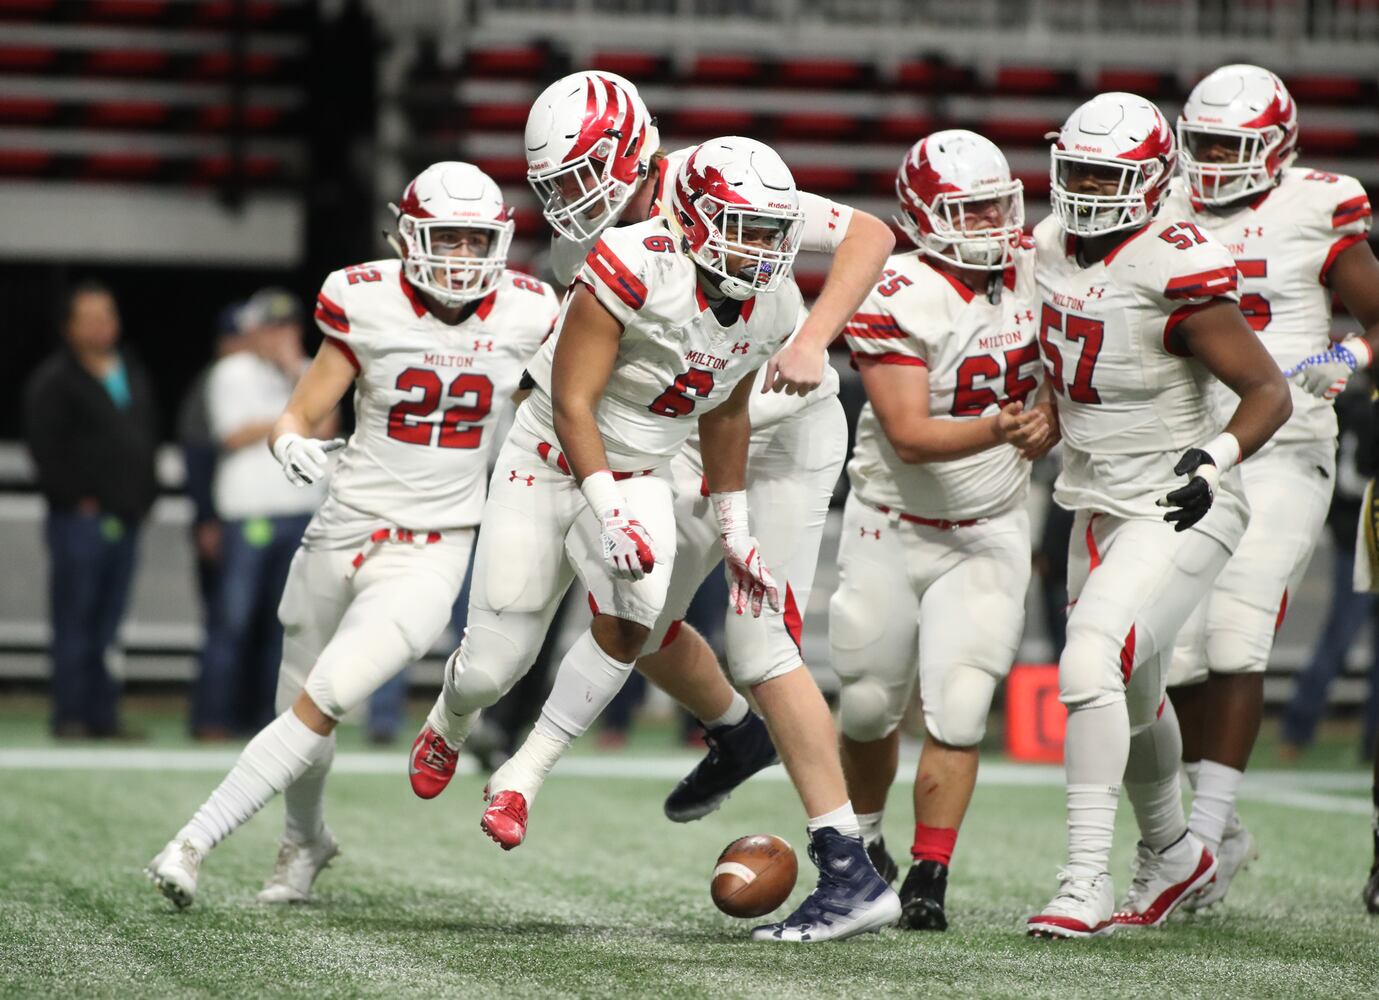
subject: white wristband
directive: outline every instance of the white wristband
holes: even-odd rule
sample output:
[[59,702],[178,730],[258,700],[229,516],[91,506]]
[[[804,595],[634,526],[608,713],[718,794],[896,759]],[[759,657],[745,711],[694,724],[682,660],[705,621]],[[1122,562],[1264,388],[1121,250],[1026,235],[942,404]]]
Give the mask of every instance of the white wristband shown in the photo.
[[586,476],[579,486],[590,508],[601,520],[605,518],[614,510],[625,506],[624,499],[610,471],[605,468]]
[[1340,345],[1350,351],[1356,360],[1356,371],[1368,369],[1373,360],[1373,351],[1369,344],[1364,338],[1352,335],[1344,339]]
[[723,493],[712,493],[710,497],[722,536],[726,538],[735,535],[750,535],[748,524],[748,505],[745,491],[740,490]]
[[1219,472],[1223,474],[1241,461],[1242,451],[1238,439],[1232,434],[1228,432],[1222,432],[1210,441],[1202,445],[1201,449],[1210,455]]
[[294,442],[302,440],[301,436],[292,432],[288,432],[279,436],[272,444],[271,451],[277,461],[282,465],[286,465],[286,451]]

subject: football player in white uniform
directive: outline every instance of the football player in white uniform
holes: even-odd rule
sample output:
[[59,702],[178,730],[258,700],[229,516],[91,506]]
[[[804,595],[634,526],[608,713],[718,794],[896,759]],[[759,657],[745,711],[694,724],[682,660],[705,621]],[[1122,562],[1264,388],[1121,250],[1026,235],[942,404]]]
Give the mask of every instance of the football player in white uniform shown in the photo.
[[901,889],[902,928],[944,930],[944,902],[949,862],[976,779],[980,743],[996,686],[1013,664],[1024,623],[1024,597],[1030,574],[1030,528],[1025,506],[1031,463],[1056,442],[1052,407],[1034,405],[1043,370],[1036,338],[1039,307],[1032,246],[1022,246],[1023,196],[1003,154],[990,140],[962,129],[925,136],[908,151],[898,172],[899,222],[919,250],[890,257],[882,278],[846,331],[869,401],[859,420],[839,557],[840,585],[830,604],[832,663],[841,680],[842,756],[848,787],[874,861],[884,875],[897,872],[880,836],[885,801],[897,770],[899,723],[919,679],[927,732],[914,787],[915,829],[911,868]]
[[[1068,708],[1065,754],[1070,854],[1054,899],[1028,922],[1031,935],[1081,938],[1109,932],[1120,924],[1157,924],[1215,873],[1216,859],[1187,827],[1177,783],[1181,741],[1175,724],[1151,728],[1159,711],[1172,720],[1163,690],[1174,638],[1244,534],[1249,514],[1235,466],[1262,446],[1292,410],[1287,383],[1239,310],[1235,262],[1225,248],[1195,225],[1159,211],[1178,156],[1172,130],[1156,107],[1136,95],[1108,92],[1084,104],[1067,120],[1052,148],[1052,215],[1035,229],[1040,304],[1040,346],[1057,407],[1065,455],[1054,501],[1075,512],[1070,558],[1068,636],[1060,661],[1060,699]],[[1122,779],[1136,813],[1142,839],[1136,878],[1118,912],[1107,867]],[[1213,375],[1241,397],[1224,428],[1211,412],[1208,393]]]
[[[577,571],[590,590],[595,622],[564,658],[538,724],[514,757],[491,777],[482,828],[503,847],[515,847],[525,837],[528,810],[551,767],[610,700],[650,641],[664,610],[677,544],[669,466],[698,425],[707,486],[737,613],[781,612],[780,592],[749,525],[745,485],[753,372],[777,351],[795,327],[801,296],[789,277],[802,221],[792,177],[773,150],[751,139],[731,137],[704,143],[685,159],[675,177],[668,214],[605,232],[580,271],[557,337],[550,340],[529,367],[537,387],[521,407],[498,464],[528,473],[532,487],[493,482],[479,546],[469,625],[427,724],[450,749],[459,745],[477,710],[497,699],[529,665],[553,607]],[[829,711],[808,670],[791,669],[756,684],[756,695],[810,817],[811,850],[822,870],[817,891],[784,923],[755,929],[753,937],[774,940],[824,940],[876,929],[898,916],[899,900],[867,859],[843,782]],[[502,559],[503,573],[490,571],[489,562]]]
[[[748,687],[799,665],[802,612],[809,598],[828,506],[846,453],[846,419],[837,400],[837,373],[825,363],[820,385],[792,384],[793,393],[753,394],[749,407],[752,428],[747,479],[748,499],[763,547],[782,593],[782,611],[760,617],[728,615],[725,631],[728,660],[735,682]],[[663,154],[657,150],[659,135],[634,85],[612,74],[584,71],[555,82],[538,97],[529,116],[526,140],[530,182],[554,231],[550,259],[559,281],[570,282],[599,234],[612,224],[635,222],[666,211],[667,183],[690,151]],[[675,822],[697,819],[716,809],[737,785],[777,758],[768,731],[741,695],[728,684],[708,643],[681,620],[702,580],[720,561],[717,526],[707,502],[697,436],[671,466],[676,489],[677,557],[661,623],[653,631],[657,649],[640,658],[636,667],[704,722],[710,753],[668,796],[664,811]],[[833,265],[804,339],[832,338],[865,294],[894,240],[884,223],[869,215],[801,191],[801,249],[834,254]]]
[[[1242,466],[1241,474],[1252,513],[1249,528],[1210,592],[1179,635],[1169,673],[1169,690],[1182,731],[1186,769],[1195,792],[1189,826],[1218,858],[1216,880],[1184,905],[1192,909],[1222,900],[1234,875],[1257,851],[1235,810],[1237,792],[1261,723],[1264,674],[1275,635],[1322,531],[1334,486],[1337,425],[1331,401],[1355,366],[1368,366],[1373,353],[1364,338],[1350,337],[1325,359],[1311,361],[1292,376],[1292,417],[1267,446]],[[1228,248],[1240,272],[1242,312],[1278,365],[1289,372],[1310,356],[1329,353],[1333,292],[1379,336],[1379,267],[1365,238],[1371,218],[1368,196],[1354,178],[1294,166],[1298,133],[1297,106],[1276,75],[1257,66],[1234,65],[1215,70],[1194,88],[1178,122],[1182,174],[1170,186],[1164,213],[1196,225]],[[1219,421],[1227,419],[1234,401],[1219,385],[1215,398]]]
[[[471,164],[447,162],[432,165],[409,184],[398,208],[399,259],[375,261],[335,271],[324,281],[314,315],[326,339],[271,435],[272,450],[290,481],[303,486],[325,475],[331,450],[343,444],[326,501],[312,519],[292,565],[279,610],[285,641],[276,702],[281,714],[249,743],[227,777],[148,867],[160,892],[182,908],[194,899],[199,866],[209,851],[281,791],[286,797],[286,829],[274,871],[258,898],[265,903],[308,899],[315,876],[340,850],[323,817],[323,796],[339,719],[429,648],[446,626],[466,569],[485,495],[485,480],[497,411],[515,389],[524,364],[553,326],[559,303],[549,285],[505,268],[514,223],[495,183]],[[357,428],[347,443],[314,440],[311,430],[354,385]]]

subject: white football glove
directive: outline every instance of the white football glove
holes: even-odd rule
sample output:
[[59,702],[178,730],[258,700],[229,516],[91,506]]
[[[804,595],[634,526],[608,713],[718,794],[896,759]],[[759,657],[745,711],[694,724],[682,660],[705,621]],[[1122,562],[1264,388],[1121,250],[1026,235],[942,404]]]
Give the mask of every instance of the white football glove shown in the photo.
[[764,564],[759,543],[749,534],[746,496],[744,491],[710,494],[720,529],[720,540],[730,578],[730,604],[739,616],[750,607],[753,617],[761,616],[764,601],[774,611],[780,611],[778,587],[772,575]]
[[1343,390],[1351,374],[1358,368],[1368,368],[1373,359],[1373,353],[1367,342],[1359,337],[1351,336],[1322,353],[1310,356],[1283,373],[1311,395],[1328,400],[1333,399]]
[[586,477],[581,484],[581,488],[591,508],[601,521],[601,546],[604,560],[615,579],[635,581],[652,572],[656,561],[654,546],[649,532],[630,512],[609,471],[601,470]]
[[272,453],[282,466],[286,478],[295,486],[304,487],[313,484],[323,476],[329,464],[328,454],[345,446],[345,440],[340,438],[325,440],[304,437],[294,433],[287,433],[278,437],[272,447]]

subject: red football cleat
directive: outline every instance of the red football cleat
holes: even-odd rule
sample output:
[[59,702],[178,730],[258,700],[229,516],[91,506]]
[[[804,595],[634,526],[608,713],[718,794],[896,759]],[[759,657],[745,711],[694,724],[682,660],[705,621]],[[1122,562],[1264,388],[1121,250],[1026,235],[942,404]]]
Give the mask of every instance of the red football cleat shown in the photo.
[[510,850],[521,844],[525,836],[528,816],[527,801],[520,792],[505,790],[498,793],[491,798],[481,820],[481,830],[505,850]]
[[427,724],[421,731],[414,742],[409,760],[409,777],[414,793],[422,799],[433,799],[446,788],[456,771],[460,748],[453,748]]

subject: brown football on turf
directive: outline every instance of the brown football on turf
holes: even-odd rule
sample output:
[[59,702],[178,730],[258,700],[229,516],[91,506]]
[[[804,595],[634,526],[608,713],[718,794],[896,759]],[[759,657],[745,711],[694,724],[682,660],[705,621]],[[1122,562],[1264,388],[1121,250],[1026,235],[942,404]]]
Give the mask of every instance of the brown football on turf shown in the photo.
[[720,855],[712,874],[711,893],[714,902],[720,910],[734,917],[758,917],[774,911],[785,901],[794,887],[798,872],[797,858],[791,846],[780,837],[765,834],[742,837],[728,845]]

